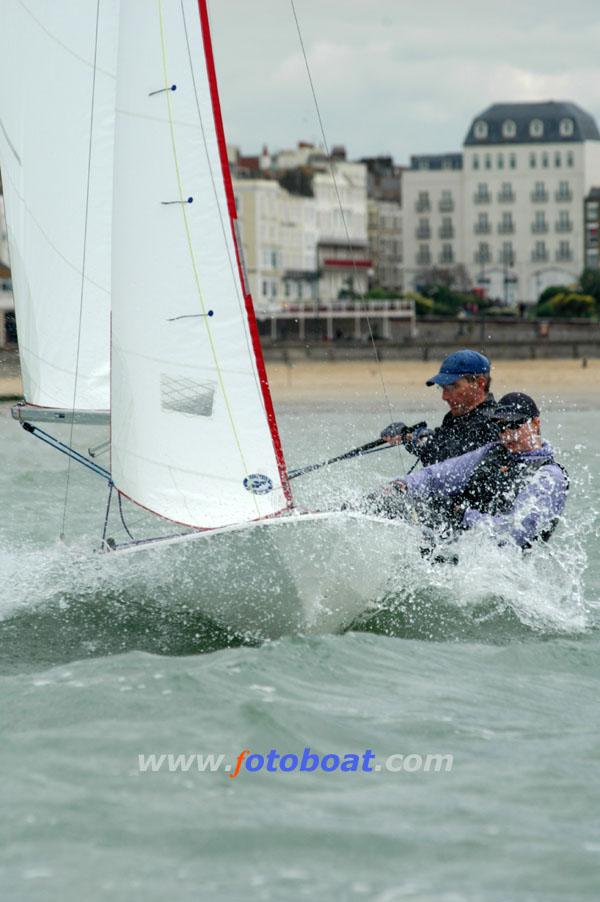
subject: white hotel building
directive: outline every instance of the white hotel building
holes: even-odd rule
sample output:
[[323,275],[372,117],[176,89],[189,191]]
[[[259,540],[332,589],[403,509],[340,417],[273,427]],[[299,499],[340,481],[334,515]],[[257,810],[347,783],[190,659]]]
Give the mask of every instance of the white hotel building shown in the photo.
[[600,134],[593,118],[575,104],[566,102],[495,104],[476,117],[467,133],[462,154],[411,157],[411,168],[403,174],[404,258],[406,288],[416,287],[430,277],[432,270],[464,268],[472,284],[485,290],[489,297],[511,302],[534,302],[547,285],[575,282],[584,267],[584,199],[593,185],[600,185]]

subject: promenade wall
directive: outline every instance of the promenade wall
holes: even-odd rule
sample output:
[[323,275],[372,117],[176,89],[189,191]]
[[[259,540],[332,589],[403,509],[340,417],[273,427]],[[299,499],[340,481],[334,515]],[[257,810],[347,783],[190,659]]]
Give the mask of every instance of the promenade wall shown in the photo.
[[[502,318],[451,320],[431,317],[417,320],[416,327],[407,320],[389,320],[384,330],[375,316],[370,321],[378,353],[382,359],[419,360],[437,359],[461,347],[473,347],[496,359],[600,358],[600,323],[581,319],[573,320],[533,321],[514,318]],[[293,361],[300,359],[333,359],[348,360],[373,358],[373,350],[366,320],[359,340],[354,339],[355,318],[336,319],[334,338],[327,338],[326,320],[319,318],[305,321],[305,337],[300,339],[297,325],[287,320],[276,323],[276,329],[270,321],[259,322],[263,349],[267,360]]]

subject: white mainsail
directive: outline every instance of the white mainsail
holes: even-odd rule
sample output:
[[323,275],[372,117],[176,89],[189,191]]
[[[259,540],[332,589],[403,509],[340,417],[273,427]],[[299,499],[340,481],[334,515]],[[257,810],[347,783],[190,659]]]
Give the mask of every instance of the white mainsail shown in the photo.
[[114,178],[112,276],[111,472],[116,488],[137,503],[166,518],[198,528],[211,528],[266,517],[285,509],[290,501],[289,489],[250,297],[244,279],[235,232],[236,213],[221,120],[205,0],[126,0],[120,12]]
[[110,286],[110,244],[113,160],[115,70],[117,42],[117,0],[79,0],[65,4],[38,0],[3,0],[0,28],[0,155],[24,391],[28,403],[45,407],[107,410],[109,403]]

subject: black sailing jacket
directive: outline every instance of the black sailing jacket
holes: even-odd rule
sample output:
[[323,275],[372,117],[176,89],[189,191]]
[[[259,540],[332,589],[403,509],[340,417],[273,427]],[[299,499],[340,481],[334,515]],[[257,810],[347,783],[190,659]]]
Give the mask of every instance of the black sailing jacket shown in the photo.
[[497,439],[497,425],[488,417],[489,411],[497,405],[491,392],[482,403],[465,415],[455,416],[448,412],[445,416],[440,426],[436,428],[421,442],[407,443],[406,448],[420,459],[421,463],[425,466],[467,453]]

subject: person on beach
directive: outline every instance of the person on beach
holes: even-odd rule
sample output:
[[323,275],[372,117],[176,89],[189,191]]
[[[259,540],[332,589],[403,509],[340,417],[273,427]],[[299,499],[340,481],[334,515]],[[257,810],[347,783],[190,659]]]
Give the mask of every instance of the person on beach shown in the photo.
[[467,453],[427,467],[416,473],[394,481],[381,492],[368,496],[369,511],[384,516],[414,518],[435,529],[445,529],[450,534],[477,526],[486,526],[502,545],[512,541],[522,548],[530,548],[532,541],[549,539],[565,506],[569,482],[566,470],[554,460],[552,447],[541,437],[540,413],[535,401],[526,394],[515,392],[503,396],[495,407],[487,410],[487,421],[496,432],[497,440]]
[[418,458],[425,467],[480,447],[495,438],[495,431],[487,415],[495,405],[494,397],[490,392],[490,361],[484,355],[469,349],[462,349],[448,356],[443,360],[439,372],[427,381],[427,385],[439,385],[442,389],[442,397],[450,409],[439,427],[431,430],[424,426],[410,432],[403,423],[392,423],[381,432],[381,438],[392,444],[404,444],[407,450]]

